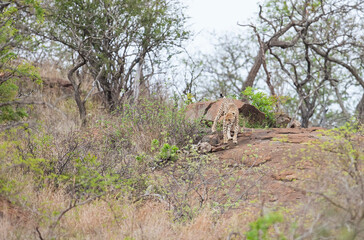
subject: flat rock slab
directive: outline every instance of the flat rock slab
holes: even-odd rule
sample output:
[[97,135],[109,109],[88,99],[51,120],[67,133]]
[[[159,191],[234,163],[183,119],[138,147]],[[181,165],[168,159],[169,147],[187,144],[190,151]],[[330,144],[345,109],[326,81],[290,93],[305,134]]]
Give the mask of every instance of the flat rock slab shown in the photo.
[[[315,169],[311,161],[302,161],[302,157],[308,152],[302,152],[301,149],[307,149],[309,143],[314,140],[320,140],[320,131],[323,128],[308,128],[286,129],[277,128],[265,129],[252,129],[244,128],[242,132],[238,136],[238,145],[231,142],[227,144],[213,148],[213,154],[219,158],[221,163],[232,167],[241,168],[246,175],[247,179],[253,179],[259,187],[256,194],[270,202],[277,202],[282,205],[289,206],[289,204],[296,204],[297,199],[304,199],[306,194],[294,188],[303,181],[305,176],[309,176],[310,172]],[[254,191],[250,192],[254,195]]]

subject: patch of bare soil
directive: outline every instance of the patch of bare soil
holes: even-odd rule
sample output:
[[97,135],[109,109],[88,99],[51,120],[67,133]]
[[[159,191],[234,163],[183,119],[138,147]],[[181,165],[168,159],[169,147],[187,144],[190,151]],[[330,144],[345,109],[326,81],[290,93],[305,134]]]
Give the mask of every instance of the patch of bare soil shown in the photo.
[[299,181],[303,181],[302,176],[306,176],[313,167],[309,162],[302,161],[302,149],[307,147],[307,144],[313,140],[318,140],[320,132],[317,131],[322,128],[295,128],[291,129],[283,128],[274,128],[272,129],[244,129],[243,133],[239,133],[238,138],[238,145],[234,144],[232,141],[227,144],[221,144],[213,146],[212,150],[219,159],[221,163],[226,163],[229,167],[241,168],[244,175],[251,180],[254,179],[256,186],[252,186],[249,197],[252,200],[257,198],[266,202],[277,203],[280,205],[286,205],[295,204],[305,198],[304,193],[295,187]]

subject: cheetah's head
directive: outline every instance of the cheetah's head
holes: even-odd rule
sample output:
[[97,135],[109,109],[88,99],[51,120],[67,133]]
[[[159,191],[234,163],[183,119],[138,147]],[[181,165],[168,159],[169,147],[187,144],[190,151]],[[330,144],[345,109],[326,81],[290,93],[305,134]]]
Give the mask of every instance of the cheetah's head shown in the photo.
[[225,117],[225,121],[228,123],[233,123],[235,119],[235,112],[231,112],[227,113]]

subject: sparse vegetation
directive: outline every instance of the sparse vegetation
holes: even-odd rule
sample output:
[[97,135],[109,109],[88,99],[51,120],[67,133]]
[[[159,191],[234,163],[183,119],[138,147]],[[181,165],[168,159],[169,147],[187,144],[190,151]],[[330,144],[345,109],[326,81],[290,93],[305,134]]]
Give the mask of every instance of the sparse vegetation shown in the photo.
[[[0,200],[9,199],[18,212],[13,212],[19,219],[22,213],[32,216],[31,220],[16,220],[10,215],[1,219],[2,223],[1,235],[9,239],[19,236],[50,238],[74,238],[83,237],[103,238],[118,235],[139,239],[143,236],[192,236],[202,232],[190,232],[192,228],[207,229],[212,226],[222,232],[216,233],[216,237],[245,236],[249,239],[297,239],[301,236],[313,237],[341,235],[346,240],[354,236],[361,237],[362,225],[361,186],[363,154],[361,141],[363,134],[362,127],[349,125],[341,128],[323,132],[319,141],[303,149],[302,160],[297,162],[297,166],[313,162],[316,170],[304,181],[299,181],[295,187],[310,194],[307,199],[311,210],[302,215],[305,207],[299,205],[288,210],[269,213],[256,219],[258,212],[249,212],[249,206],[259,206],[260,200],[256,196],[267,170],[263,165],[259,167],[260,151],[251,144],[241,165],[232,166],[211,155],[200,155],[187,141],[181,148],[169,143],[174,141],[168,130],[160,136],[151,131],[149,147],[142,151],[134,139],[138,121],[132,121],[132,115],[115,114],[111,119],[100,121],[95,127],[80,131],[66,133],[58,132],[49,132],[41,125],[36,129],[21,127],[3,133],[1,137],[0,154],[1,159]],[[165,112],[161,107],[159,116],[153,120],[163,122]],[[22,221],[18,228],[9,228],[13,221]],[[141,224],[141,228],[133,232],[130,224]],[[243,208],[247,212],[244,218],[238,217]],[[232,216],[223,221],[221,216]],[[131,134],[120,133],[123,129]],[[177,232],[170,230],[177,227]],[[155,219],[153,224],[148,221]]]
[[[168,215],[172,216],[177,225],[182,222],[187,223],[210,211],[216,217],[229,210],[240,206],[249,194],[249,190],[254,186],[254,179],[248,183],[238,169],[230,169],[225,163],[221,167],[217,158],[209,155],[200,155],[192,146],[193,134],[183,135],[183,131],[191,131],[194,126],[197,130],[199,123],[187,123],[182,110],[176,111],[167,107],[168,103],[159,103],[160,108],[154,108],[153,112],[147,107],[152,105],[153,100],[146,100],[142,107],[126,105],[122,114],[116,113],[107,120],[100,120],[96,126],[85,130],[66,133],[62,132],[48,131],[41,125],[36,129],[30,129],[25,126],[5,132],[2,136],[1,149],[7,149],[1,156],[1,196],[5,196],[16,205],[26,209],[31,206],[31,214],[38,217],[36,222],[38,234],[45,238],[58,238],[64,230],[73,237],[88,235],[84,232],[70,233],[71,229],[67,226],[72,219],[68,216],[86,209],[86,204],[92,208],[97,208],[103,201],[110,205],[111,214],[116,214],[120,205],[114,199],[121,199],[122,204],[144,205],[149,200],[160,202]],[[35,198],[53,195],[61,198],[37,203]],[[151,140],[149,149],[142,145],[141,137]],[[181,134],[177,136],[173,134],[178,126]],[[117,225],[123,217],[117,215],[115,220]],[[183,146],[180,150],[174,143]],[[43,192],[45,196],[37,194]]]
[[301,187],[305,189],[315,199],[324,206],[324,210],[319,218],[317,223],[313,226],[317,232],[312,232],[313,236],[323,236],[332,237],[339,236],[343,239],[359,239],[363,238],[364,222],[364,207],[362,199],[364,192],[363,190],[364,148],[363,142],[364,130],[362,125],[352,124],[347,123],[345,126],[322,132],[321,139],[315,142],[304,152],[306,153],[303,161],[310,161],[314,163],[315,169],[310,178],[306,180]]

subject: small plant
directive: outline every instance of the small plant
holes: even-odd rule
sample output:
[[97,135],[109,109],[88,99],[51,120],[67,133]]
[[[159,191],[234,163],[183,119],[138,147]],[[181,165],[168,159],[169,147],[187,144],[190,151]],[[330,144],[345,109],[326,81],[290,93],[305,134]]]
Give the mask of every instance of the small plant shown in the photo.
[[[194,142],[200,137],[199,132],[200,125],[199,122],[191,122],[186,118],[185,111],[185,106],[182,102],[179,107],[179,99],[169,99],[164,102],[162,102],[156,99],[151,98],[149,99],[140,99],[139,104],[137,105],[132,105],[124,104],[121,111],[116,112],[117,120],[112,127],[113,128],[112,132],[118,132],[118,136],[114,137],[124,136],[125,142],[130,146],[136,145],[138,149],[142,149],[144,152],[148,152],[150,144],[154,138],[155,139],[161,142],[168,142],[169,144],[178,146],[179,148],[185,146],[192,138]],[[145,137],[142,138],[136,138],[141,135]],[[133,152],[134,155],[139,153]]]
[[174,161],[177,160],[178,157],[177,152],[179,149],[177,146],[168,144],[169,143],[166,143],[161,147],[159,155],[160,159],[166,160],[170,160]]
[[176,161],[178,158],[178,152],[179,148],[175,145],[171,145],[167,143],[164,143],[163,146],[160,147],[160,144],[158,140],[157,139],[153,139],[151,144],[151,148],[152,152],[158,149],[159,147],[159,152],[157,155],[158,160],[160,160],[164,162],[167,161]]
[[[272,239],[268,234],[268,233],[272,226],[273,226],[277,223],[279,223],[283,222],[283,217],[280,213],[276,212],[272,212],[268,214],[258,218],[257,220],[251,223],[250,224],[250,229],[246,234],[246,239],[249,240],[265,240]],[[279,234],[278,238],[273,238],[283,240],[287,238],[282,235],[283,234]]]

